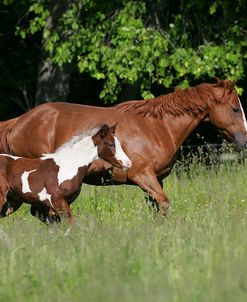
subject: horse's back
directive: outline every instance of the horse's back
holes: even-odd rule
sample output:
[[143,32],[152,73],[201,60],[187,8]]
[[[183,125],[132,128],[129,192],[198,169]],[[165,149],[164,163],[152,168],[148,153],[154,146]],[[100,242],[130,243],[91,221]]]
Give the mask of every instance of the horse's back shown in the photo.
[[9,144],[13,153],[19,156],[30,157],[39,157],[43,155],[41,154],[54,152],[56,148],[74,136],[80,134],[84,131],[92,129],[98,126],[102,123],[106,123],[110,124],[120,120],[114,107],[105,108],[82,105],[78,104],[64,103],[56,102],[58,103],[48,103],[40,105],[19,117],[12,130],[9,139]]
[[15,126],[18,119],[19,118],[15,118],[4,121],[1,121],[0,124],[0,153],[11,153],[11,149],[9,148],[8,141],[9,135]]

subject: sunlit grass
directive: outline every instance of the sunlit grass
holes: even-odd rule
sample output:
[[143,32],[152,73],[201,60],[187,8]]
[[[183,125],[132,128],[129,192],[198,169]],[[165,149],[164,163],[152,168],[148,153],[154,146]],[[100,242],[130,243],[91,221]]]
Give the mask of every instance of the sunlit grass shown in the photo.
[[153,210],[145,204],[143,192],[139,188],[125,186],[113,187],[103,187],[83,186],[82,193],[73,205],[73,211],[76,216],[76,224],[66,238],[64,234],[67,224],[47,228],[28,214],[28,207],[24,207],[17,213],[0,221],[0,264],[1,268],[0,295],[2,301],[196,301],[247,301],[247,181],[246,164],[225,165],[208,169],[199,165],[186,171],[180,168],[178,162],[176,170],[164,181],[164,189],[171,201],[171,210],[168,218],[164,219],[154,214]]

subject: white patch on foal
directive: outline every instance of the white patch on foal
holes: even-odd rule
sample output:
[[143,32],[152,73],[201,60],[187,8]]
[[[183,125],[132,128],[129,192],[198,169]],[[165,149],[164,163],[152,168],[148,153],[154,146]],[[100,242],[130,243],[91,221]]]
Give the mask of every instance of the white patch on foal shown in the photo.
[[11,158],[15,160],[22,158],[20,157],[7,154],[0,154],[0,156],[6,156]]
[[37,169],[35,169],[30,171],[26,171],[22,174],[21,178],[22,184],[22,191],[24,194],[27,193],[32,192],[29,185],[28,176],[29,178],[30,173],[34,172]]
[[51,200],[51,194],[48,193],[46,188],[44,187],[38,194],[38,196],[40,201],[44,201],[48,200],[49,201],[52,208],[54,209],[54,207]]
[[240,108],[242,113],[242,117],[244,125],[246,131],[247,133],[247,123],[245,115],[243,108],[241,104],[241,102],[238,96],[239,105],[240,103]]
[[41,201],[49,200],[50,204],[51,202],[51,194],[48,193],[45,187],[38,193],[39,199]]
[[67,180],[71,180],[75,176],[77,175],[79,167],[82,167],[91,163],[95,159],[97,158],[97,147],[95,146],[91,137],[85,137],[79,141],[75,141],[72,145],[71,142],[65,144],[58,149],[55,153],[50,154],[46,154],[40,159],[44,160],[50,158],[52,158],[57,166],[59,167],[58,176],[58,186],[62,183]]

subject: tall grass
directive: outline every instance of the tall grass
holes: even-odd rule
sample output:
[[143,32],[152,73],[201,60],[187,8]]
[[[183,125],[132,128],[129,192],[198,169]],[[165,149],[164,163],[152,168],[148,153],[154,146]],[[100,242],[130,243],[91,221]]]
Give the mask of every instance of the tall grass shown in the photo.
[[1,301],[137,301],[225,301],[247,301],[247,164],[242,163],[217,166],[209,169],[199,164],[187,170],[181,169],[179,161],[176,168],[164,183],[164,189],[171,201],[171,210],[168,218],[164,219],[154,214],[153,210],[145,204],[143,192],[135,187],[120,186],[116,187],[97,187],[83,186],[82,193],[72,207],[77,221],[68,236],[64,236],[67,224],[47,228],[28,214],[28,207],[24,207],[17,213],[0,221],[0,265],[1,269],[0,286]]

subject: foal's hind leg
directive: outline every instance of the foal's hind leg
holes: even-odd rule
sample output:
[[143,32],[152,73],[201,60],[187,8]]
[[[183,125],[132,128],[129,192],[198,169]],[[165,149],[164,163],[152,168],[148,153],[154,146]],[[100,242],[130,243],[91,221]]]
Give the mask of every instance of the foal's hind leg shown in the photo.
[[154,173],[149,171],[145,171],[142,173],[129,177],[129,179],[130,179],[146,192],[149,196],[149,200],[154,203],[157,202],[157,208],[159,212],[163,215],[167,215],[169,207],[169,201],[162,188],[161,181],[159,181]]
[[7,216],[11,214],[19,208],[22,203],[23,202],[19,202],[11,197],[9,194],[7,197],[7,195],[9,191],[9,186],[8,182],[5,177],[1,177],[0,180],[0,216],[3,217]]
[[4,205],[2,209],[2,217],[8,216],[9,215],[15,212],[15,211],[24,203],[12,197],[11,198],[8,194],[7,199],[7,200]]

